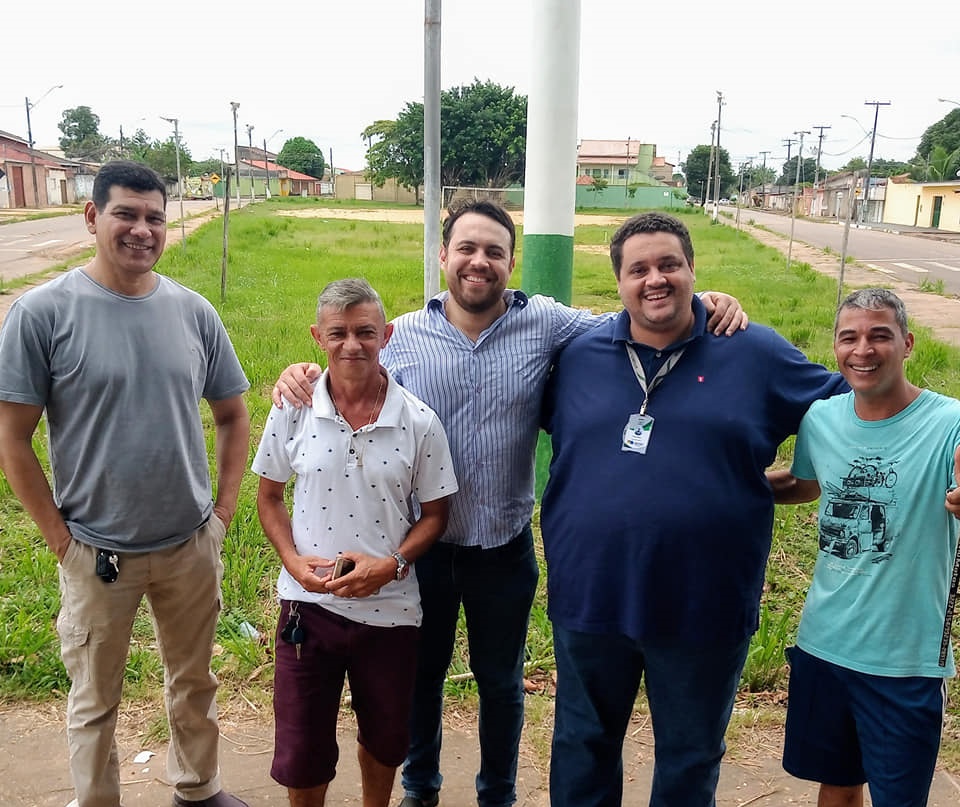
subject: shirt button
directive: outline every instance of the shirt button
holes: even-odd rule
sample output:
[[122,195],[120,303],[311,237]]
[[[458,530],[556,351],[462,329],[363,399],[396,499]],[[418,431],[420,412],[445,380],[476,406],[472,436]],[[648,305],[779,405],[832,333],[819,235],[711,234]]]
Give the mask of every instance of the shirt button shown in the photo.
[[355,451],[352,447],[349,451],[350,455],[355,454]]

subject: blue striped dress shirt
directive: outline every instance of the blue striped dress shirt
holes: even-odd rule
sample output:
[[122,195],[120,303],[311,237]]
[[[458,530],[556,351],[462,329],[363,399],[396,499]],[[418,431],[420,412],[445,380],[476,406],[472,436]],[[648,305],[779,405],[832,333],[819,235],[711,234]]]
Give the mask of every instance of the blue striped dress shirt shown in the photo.
[[445,319],[444,303],[449,293],[445,291],[430,300],[424,308],[396,317],[391,339],[381,353],[381,361],[398,382],[434,409],[445,428],[460,489],[452,496],[448,526],[441,540],[460,545],[493,548],[506,544],[521,531],[532,516],[534,501],[534,463],[543,388],[554,357],[569,341],[610,317],[562,305],[552,298],[536,295],[528,298],[522,291],[504,290],[507,311],[473,341]]

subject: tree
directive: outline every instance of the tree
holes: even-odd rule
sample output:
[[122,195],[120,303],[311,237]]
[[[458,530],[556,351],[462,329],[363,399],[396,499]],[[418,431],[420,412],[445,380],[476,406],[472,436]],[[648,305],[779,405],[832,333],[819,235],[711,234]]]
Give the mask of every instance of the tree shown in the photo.
[[[871,166],[871,176],[887,177],[899,175],[911,171],[913,164],[907,163],[875,157]],[[865,171],[867,164],[866,158],[856,157],[849,160],[841,170],[853,172],[860,171]]]
[[276,159],[277,164],[318,179],[323,177],[325,163],[322,151],[312,140],[299,136],[287,140],[284,144]]
[[940,146],[948,153],[953,152],[960,148],[960,106],[953,109],[939,121],[927,128],[922,136],[917,149],[917,156],[929,161],[932,153],[936,146]]
[[145,163],[148,155],[152,147],[152,143],[146,133],[142,128],[138,128],[132,137],[128,137],[124,139],[122,150],[118,147],[117,151],[119,157]]
[[208,175],[215,174],[219,175],[226,169],[219,158],[210,158],[203,161],[193,163],[191,167],[191,175],[196,176]]
[[[943,145],[935,145],[928,158],[922,165],[922,169],[917,172],[919,181],[927,181],[938,182],[955,180],[960,174],[960,147],[950,152]],[[912,170],[911,177],[915,176]]]
[[63,111],[61,121],[58,126],[62,133],[59,143],[67,158],[95,161],[101,161],[107,157],[112,146],[111,141],[99,132],[100,118],[87,106],[80,106]]
[[[777,180],[777,184],[784,186],[792,186],[798,182],[797,174],[798,156],[795,155],[784,163],[782,172],[780,176]],[[802,160],[800,167],[799,184],[812,183],[816,174],[816,159],[813,157],[807,157]]]
[[475,80],[471,85],[450,89],[441,94],[441,177],[443,185],[469,185],[485,187],[505,187],[515,182],[523,183],[525,162],[527,98],[514,94],[514,88]]
[[872,176],[887,177],[900,175],[908,172],[911,168],[910,164],[898,161],[879,158],[875,158],[871,167],[871,172]]
[[[388,179],[393,178],[402,186],[414,191],[415,201],[419,205],[419,188],[423,181],[424,170],[423,161],[423,105],[416,102],[408,102],[396,120],[379,120],[364,129],[362,135],[369,143],[367,154],[368,175],[375,184],[382,187]],[[378,138],[376,142],[372,142],[374,137]]]
[[[172,136],[165,142],[156,141],[152,144],[141,161],[152,168],[168,182],[178,182],[177,167],[177,150],[174,137]],[[189,151],[185,149],[181,140],[180,149],[180,171],[184,177],[190,175],[193,164]]]
[[[686,176],[688,193],[694,196],[712,199],[714,191],[714,170],[710,168],[710,158],[712,150],[711,145],[698,145],[690,153],[682,166],[683,171]],[[720,197],[729,196],[737,186],[738,175],[735,175],[731,167],[727,150],[721,147],[719,151],[720,161]],[[708,175],[710,179],[710,188],[706,187]]]
[[[440,101],[441,129],[441,184],[492,187],[504,187],[524,180],[527,97],[515,94],[513,88],[476,80],[471,84],[442,91]],[[416,190],[423,182],[423,104],[409,101],[395,120],[379,120],[367,127],[361,135],[368,143],[367,159],[369,176],[379,186],[392,177],[401,185]]]
[[609,183],[607,179],[597,177],[593,177],[591,185],[587,188],[588,192],[592,192],[596,194],[604,190],[608,187]]

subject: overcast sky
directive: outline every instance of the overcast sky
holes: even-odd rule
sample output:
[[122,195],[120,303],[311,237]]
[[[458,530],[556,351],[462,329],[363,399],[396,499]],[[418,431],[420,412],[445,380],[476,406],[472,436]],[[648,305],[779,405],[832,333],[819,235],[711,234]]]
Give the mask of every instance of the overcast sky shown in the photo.
[[[178,117],[183,141],[195,160],[232,152],[234,130],[229,101],[238,101],[239,142],[248,143],[246,125],[253,124],[252,143],[278,152],[287,137],[311,138],[338,167],[363,169],[365,148],[359,133],[373,120],[396,117],[407,101],[423,98],[424,0],[278,0],[256,4],[203,0],[166,0],[148,5],[102,0],[94,5],[62,5],[58,14],[24,2],[5,9],[0,59],[0,129],[26,138],[25,96],[35,103],[30,119],[37,148],[57,145],[62,110],[86,104],[99,116],[103,133],[116,138],[142,127],[151,138],[166,139],[173,128],[159,116]],[[867,157],[875,108],[864,101],[890,101],[879,109],[875,158],[909,160],[926,128],[951,111],[940,96],[960,102],[960,2],[933,0],[888,11],[882,4],[863,0],[810,0],[788,4],[741,0],[700,8],[691,3],[644,3],[637,0],[582,0],[578,137],[635,140],[656,144],[657,153],[673,163],[685,160],[693,146],[710,143],[710,125],[717,117],[717,91],[724,93],[720,138],[734,165],[751,156],[779,170],[788,153],[784,141],[805,129],[804,156],[815,156],[820,125],[828,126],[822,146],[822,165],[837,169],[853,156]],[[446,0],[442,4],[441,85],[445,88],[488,79],[527,95],[531,78],[530,43],[539,30],[532,18],[532,0]]]

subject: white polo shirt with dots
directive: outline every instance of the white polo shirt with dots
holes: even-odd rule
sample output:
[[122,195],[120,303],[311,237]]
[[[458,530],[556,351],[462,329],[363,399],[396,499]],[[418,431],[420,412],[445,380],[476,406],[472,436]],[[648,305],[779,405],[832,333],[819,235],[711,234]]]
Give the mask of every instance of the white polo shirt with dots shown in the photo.
[[[339,552],[354,551],[378,557],[388,557],[397,551],[419,515],[418,501],[429,502],[453,494],[458,488],[445,432],[435,412],[387,375],[387,391],[378,420],[355,431],[336,411],[328,392],[326,371],[315,386],[311,408],[272,407],[252,467],[254,473],[280,483],[296,476],[291,517],[294,542],[298,553],[333,559]],[[406,580],[389,582],[376,594],[363,598],[343,598],[332,594],[308,592],[283,568],[278,580],[278,594],[281,599],[312,602],[354,621],[379,626],[420,625],[422,615],[414,563]]]

